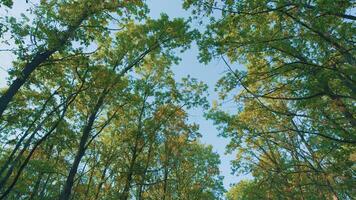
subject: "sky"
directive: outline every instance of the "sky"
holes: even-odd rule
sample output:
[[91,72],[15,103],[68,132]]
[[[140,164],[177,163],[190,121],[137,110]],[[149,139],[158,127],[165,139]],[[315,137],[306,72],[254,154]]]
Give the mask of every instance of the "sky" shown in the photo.
[[[221,60],[213,60],[207,65],[198,62],[198,56],[199,50],[196,44],[192,44],[191,48],[178,56],[182,59],[179,64],[172,67],[177,80],[188,75],[206,83],[209,87],[208,91],[209,95],[208,99],[210,103],[218,99],[217,91],[214,91],[216,82],[223,76],[227,69]],[[191,121],[200,125],[200,132],[203,136],[201,140],[204,144],[209,144],[213,146],[213,150],[219,154],[221,160],[220,169],[221,173],[224,177],[224,185],[227,190],[231,184],[239,182],[242,178],[248,178],[248,176],[242,176],[232,175],[230,161],[234,159],[235,155],[231,154],[225,154],[225,146],[229,143],[229,139],[223,138],[218,136],[219,132],[216,126],[214,126],[213,121],[205,119],[203,115],[205,111],[201,109],[189,110],[189,116]],[[153,18],[158,18],[161,13],[165,13],[172,18],[177,17],[188,18],[191,11],[187,11],[182,8],[182,0],[148,0],[147,3],[150,10],[150,16]],[[194,20],[191,24],[192,28],[203,29]],[[234,112],[233,107],[227,106],[223,109],[233,113]]]
[[[183,53],[179,53],[178,55],[182,60],[178,65],[172,66],[175,76],[178,82],[182,77],[190,76],[206,83],[209,88],[208,90],[209,94],[208,101],[211,103],[218,99],[217,92],[214,91],[214,87],[219,78],[223,75],[226,69],[221,61],[215,59],[206,65],[199,62],[197,57],[199,52],[198,48],[196,44],[192,44],[191,48]],[[249,177],[242,175],[243,176],[232,175],[231,172],[230,161],[234,159],[234,155],[229,154],[225,154],[225,147],[228,143],[230,139],[219,137],[217,127],[213,125],[213,121],[205,119],[203,115],[205,110],[199,109],[189,110],[189,121],[199,124],[202,137],[201,142],[212,145],[214,151],[220,155],[221,162],[220,167],[221,175],[224,176],[224,185],[227,190],[231,184],[236,183],[242,179]],[[182,9],[182,0],[146,0],[150,10],[150,17],[154,18],[158,18],[161,13],[166,13],[170,18],[179,17],[188,18],[191,12]],[[15,56],[6,51],[0,51],[0,87],[6,86],[7,70],[11,65],[11,61],[15,59]],[[0,10],[0,16],[9,15],[19,16],[21,13],[26,11],[26,5],[21,0],[14,0],[14,7],[11,13],[5,13],[4,10]],[[191,25],[192,27],[202,29],[193,21]],[[225,108],[232,112],[234,112],[233,107]],[[2,45],[0,45],[0,49],[4,49]]]

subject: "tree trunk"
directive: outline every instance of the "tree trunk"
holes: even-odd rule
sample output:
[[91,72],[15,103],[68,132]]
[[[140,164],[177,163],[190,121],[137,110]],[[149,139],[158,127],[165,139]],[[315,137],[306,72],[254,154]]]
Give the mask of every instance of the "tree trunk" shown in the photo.
[[21,75],[16,78],[5,93],[1,96],[0,101],[0,118],[10,102],[14,96],[18,91],[20,88],[26,81],[29,77],[32,72],[42,63],[48,59],[55,51],[56,50],[48,50],[43,53],[37,54],[30,63],[26,64],[24,68],[21,73]]
[[97,200],[99,197],[99,196],[101,189],[102,185],[105,183],[105,179],[106,173],[109,167],[110,163],[109,161],[111,160],[109,158],[106,163],[100,179],[99,185],[98,186],[97,191],[95,195],[95,198],[93,199]]
[[147,158],[147,161],[143,172],[139,186],[138,193],[138,200],[142,200],[142,194],[144,189],[143,186],[144,188],[144,183],[146,178],[146,174],[149,166],[149,164],[151,160],[151,154],[153,147],[153,143],[152,141],[149,147]]
[[34,57],[30,62],[26,64],[20,75],[16,78],[4,94],[0,98],[0,120],[8,105],[12,100],[15,95],[26,81],[27,81],[30,75],[44,62],[53,54],[59,50],[66,45],[68,41],[72,38],[74,32],[79,28],[83,21],[87,19],[88,15],[88,11],[84,10],[80,18],[74,24],[69,26],[68,28],[62,35],[57,42],[55,47],[51,49],[48,49],[41,53],[37,53]]
[[88,121],[85,127],[84,128],[80,141],[79,147],[76,154],[74,161],[68,175],[63,189],[60,195],[59,199],[62,200],[68,200],[70,199],[71,191],[73,186],[74,180],[76,174],[81,160],[84,155],[86,150],[86,146],[89,139],[92,128],[98,112],[103,103],[104,100],[107,93],[107,89],[104,89],[99,98],[93,110],[88,119]]
[[67,177],[66,182],[62,191],[59,199],[62,200],[67,200],[70,198],[71,192],[73,186],[74,180],[76,174],[81,160],[85,153],[86,148],[85,147],[90,135],[91,130],[95,119],[96,118],[97,110],[90,115],[90,116],[87,124],[83,131],[83,132],[77,152],[74,161]]

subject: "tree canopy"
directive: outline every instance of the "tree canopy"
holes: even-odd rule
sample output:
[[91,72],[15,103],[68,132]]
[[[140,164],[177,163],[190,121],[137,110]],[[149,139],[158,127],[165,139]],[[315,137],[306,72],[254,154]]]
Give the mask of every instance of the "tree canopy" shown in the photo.
[[[246,200],[269,199],[331,199],[350,200],[355,198],[356,126],[356,95],[355,12],[355,2],[347,0],[315,0],[309,1],[289,0],[182,0],[182,7],[191,12],[190,18],[170,18],[166,13],[153,20],[145,1],[61,0],[42,0],[28,5],[28,11],[17,17],[8,15],[0,16],[0,39],[5,51],[11,51],[15,57],[8,69],[9,78],[6,86],[0,88],[0,199],[93,199],[158,199],[207,200],[211,199]],[[206,120],[212,120],[220,131],[220,136],[231,140],[225,149],[236,156],[231,165],[234,175],[249,174],[252,178],[237,182],[226,192],[219,167],[220,158],[211,145],[203,144],[200,139],[205,133],[199,132],[199,124],[191,123],[188,112],[193,108],[204,108]],[[192,43],[197,43],[200,53],[198,59],[202,63],[220,60],[220,67],[226,69],[215,86],[220,99],[210,105],[206,84],[189,75],[178,81],[171,67],[180,62],[177,52],[189,51]],[[10,0],[0,0],[0,10],[11,10],[14,2]],[[225,109],[225,101],[233,102],[234,108]],[[195,29],[192,25],[196,21],[205,27]]]
[[[349,199],[356,197],[353,187],[355,183],[355,146],[356,142],[355,127],[355,50],[354,46],[355,24],[355,16],[348,14],[355,6],[351,1],[286,1],[242,0],[221,2],[209,1],[186,1],[186,7],[192,6],[196,15],[210,15],[217,11],[221,12],[221,18],[212,18],[203,37],[199,40],[201,51],[200,58],[202,62],[207,62],[214,58],[220,58],[225,64],[227,72],[219,81],[216,86],[222,100],[231,99],[236,102],[237,112],[227,112],[217,106],[206,115],[215,121],[222,129],[221,135],[232,139],[227,149],[238,153],[233,165],[236,172],[251,173],[255,179],[251,182],[241,182],[229,192],[231,199]],[[261,193],[255,193],[257,187]]]

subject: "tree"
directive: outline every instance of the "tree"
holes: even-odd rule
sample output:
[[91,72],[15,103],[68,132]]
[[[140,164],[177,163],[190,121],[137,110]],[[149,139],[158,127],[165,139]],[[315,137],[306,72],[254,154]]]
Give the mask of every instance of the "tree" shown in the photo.
[[[221,198],[223,192],[222,181],[218,168],[219,158],[210,148],[198,143],[199,134],[197,125],[188,123],[187,109],[200,106],[207,108],[206,85],[190,77],[184,78],[180,83],[176,82],[170,66],[178,62],[179,58],[175,54],[177,50],[185,51],[197,35],[197,31],[191,29],[187,21],[180,19],[171,19],[163,14],[159,19],[153,20],[146,16],[147,12],[146,6],[140,1],[42,1],[36,6],[29,9],[35,14],[27,16],[23,15],[20,21],[12,17],[7,17],[5,21],[14,42],[18,47],[14,52],[17,56],[10,71],[9,88],[3,89],[0,129],[0,199],[135,199],[158,198],[171,199],[182,194],[182,199]],[[190,159],[176,162],[181,154]],[[182,172],[190,175],[186,177],[178,177]],[[20,75],[25,71],[29,73]]]
[[[15,52],[19,61],[12,71],[12,77],[15,77],[9,88],[5,90],[0,98],[0,117],[2,117],[3,113],[19,90],[25,83],[29,79],[31,74],[39,67],[45,64],[52,55],[65,49],[67,50],[71,49],[73,39],[85,46],[89,45],[93,38],[93,27],[99,29],[94,32],[107,30],[106,25],[111,21],[105,16],[110,15],[106,12],[113,12],[120,16],[124,16],[120,9],[125,9],[131,14],[135,14],[141,10],[142,2],[138,1],[126,2],[128,1],[116,1],[106,2],[93,0],[87,1],[75,1],[63,2],[54,0],[42,1],[34,11],[36,17],[30,26],[28,23],[29,18],[23,15],[23,20],[24,26],[17,22],[15,18],[9,16],[8,21],[11,27],[11,32],[17,46]],[[26,40],[30,40],[30,44],[26,44]],[[8,2],[5,2],[5,5],[12,5]]]
[[263,199],[275,199],[278,197],[269,196],[266,191],[263,184],[257,185],[255,182],[251,181],[244,180],[242,181],[241,181],[237,184],[231,187],[229,191],[227,192],[226,196],[228,200],[244,200]]
[[[351,185],[353,173],[352,164],[355,147],[355,87],[355,51],[352,39],[355,16],[348,14],[353,5],[351,1],[225,1],[185,1],[186,8],[190,8],[198,15],[210,15],[212,19],[207,26],[206,32],[200,40],[201,53],[200,58],[203,63],[213,58],[220,58],[228,71],[217,84],[221,99],[232,99],[237,105],[237,113],[228,113],[216,107],[207,115],[222,127],[222,136],[232,138],[228,149],[237,151],[238,155],[233,164],[236,170],[253,174],[258,185],[267,184],[271,187],[265,192],[288,199],[333,199],[348,199],[355,195]],[[221,12],[221,17],[214,17],[215,12]],[[240,67],[234,68],[235,64],[242,64],[244,68]]]

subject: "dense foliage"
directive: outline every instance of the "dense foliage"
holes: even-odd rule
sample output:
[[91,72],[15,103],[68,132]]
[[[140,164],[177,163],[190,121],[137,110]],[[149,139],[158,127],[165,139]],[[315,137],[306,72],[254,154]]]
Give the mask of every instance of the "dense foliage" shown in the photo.
[[[231,162],[234,174],[249,174],[253,179],[237,182],[224,196],[229,200],[286,199],[354,199],[356,195],[355,187],[356,137],[356,98],[355,17],[355,2],[347,0],[223,0],[182,0],[183,7],[193,13],[188,21],[180,18],[171,19],[164,13],[157,19],[149,18],[149,9],[143,0],[41,0],[34,4],[28,3],[26,12],[18,17],[0,15],[0,34],[2,51],[11,51],[16,57],[8,71],[8,85],[0,89],[0,199],[93,199],[143,199],[166,200],[170,199],[197,200],[222,199],[225,191],[219,169],[220,159],[211,146],[200,143],[199,126],[189,121],[188,109],[203,107],[207,118],[214,121],[223,137],[231,139],[226,151],[236,154],[236,159]],[[200,50],[199,62],[207,63],[214,59],[220,60],[226,71],[215,86],[220,99],[210,107],[207,98],[207,85],[191,77],[176,80],[171,67],[181,61],[176,52],[188,50],[195,40]],[[12,0],[0,0],[0,10],[12,10]],[[200,33],[189,25],[194,20],[205,26]],[[224,101],[237,105],[234,109],[224,107]]]
[[[220,161],[218,155],[212,151],[212,147],[200,144],[197,124],[189,124],[186,109],[199,106],[207,106],[205,84],[188,77],[179,82],[175,81],[170,66],[180,60],[173,54],[178,50],[185,51],[197,34],[183,19],[170,19],[165,14],[155,21],[147,16],[147,6],[140,1],[104,1],[98,0],[68,1],[52,0],[41,2],[30,9],[31,16],[22,15],[20,19],[10,16],[2,17],[2,36],[11,35],[10,40],[2,42],[15,46],[13,52],[17,57],[10,70],[9,87],[2,89],[1,103],[0,199],[160,199],[220,199],[224,191],[218,166]],[[11,6],[10,2],[2,2],[7,6]]]
[[[333,1],[323,0],[313,1],[257,0],[219,1],[202,1],[186,0],[185,7],[191,6],[196,15],[213,16],[204,35],[200,40],[200,61],[207,62],[213,58],[220,58],[228,71],[220,80],[217,85],[221,100],[236,102],[236,112],[226,111],[218,105],[208,113],[208,117],[214,120],[222,129],[222,135],[231,139],[228,150],[237,152],[237,156],[233,163],[233,167],[237,173],[252,173],[253,181],[242,181],[230,191],[230,199],[353,199],[355,195],[355,169],[356,119],[355,114],[356,84],[355,35],[355,16],[348,14],[355,11],[354,2],[345,0]],[[221,16],[213,18],[217,11]]]

